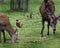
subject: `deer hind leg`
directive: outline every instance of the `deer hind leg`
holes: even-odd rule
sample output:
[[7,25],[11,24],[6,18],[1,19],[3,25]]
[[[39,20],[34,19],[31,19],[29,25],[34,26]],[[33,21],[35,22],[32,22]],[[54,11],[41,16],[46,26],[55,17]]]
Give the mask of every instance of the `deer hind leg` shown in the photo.
[[42,22],[42,28],[41,33],[41,37],[43,37],[43,35],[44,25],[45,21],[43,19]]
[[3,33],[4,43],[6,42],[5,35],[5,33],[3,29],[2,31]]
[[49,26],[50,24],[49,21],[47,26],[48,30],[47,34],[49,37]]

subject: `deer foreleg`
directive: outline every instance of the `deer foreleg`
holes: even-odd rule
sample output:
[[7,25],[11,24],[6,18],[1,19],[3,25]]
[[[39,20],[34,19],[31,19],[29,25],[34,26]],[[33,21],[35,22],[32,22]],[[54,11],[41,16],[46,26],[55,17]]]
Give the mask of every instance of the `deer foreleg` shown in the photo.
[[5,33],[3,29],[2,31],[3,33],[4,43],[6,42],[5,35]]
[[41,33],[41,37],[43,37],[43,35],[44,25],[45,21],[42,20],[42,28]]
[[1,24],[0,26],[0,44],[1,42]]
[[1,42],[1,31],[0,33],[0,44]]
[[53,34],[55,34],[56,29],[53,29]]

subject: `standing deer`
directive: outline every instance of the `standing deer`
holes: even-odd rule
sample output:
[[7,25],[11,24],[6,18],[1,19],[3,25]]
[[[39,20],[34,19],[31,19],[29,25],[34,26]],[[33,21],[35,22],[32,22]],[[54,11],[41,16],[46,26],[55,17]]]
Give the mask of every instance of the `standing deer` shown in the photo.
[[47,21],[48,25],[47,26],[48,30],[47,34],[49,37],[49,27],[50,25],[53,29],[53,33],[55,34],[56,29],[57,19],[59,19],[60,17],[60,15],[56,16],[54,14],[55,10],[55,6],[53,1],[51,0],[43,0],[41,5],[39,9],[40,13],[41,13],[42,21],[42,26],[41,35],[43,38],[43,33],[45,21]]
[[9,34],[13,43],[15,43],[17,40],[17,33],[16,35],[17,30],[14,30],[11,24],[10,23],[9,18],[4,14],[0,14],[0,39],[1,37],[1,31],[3,33],[4,41],[5,42],[6,42],[5,35],[5,31],[4,33],[5,29]]

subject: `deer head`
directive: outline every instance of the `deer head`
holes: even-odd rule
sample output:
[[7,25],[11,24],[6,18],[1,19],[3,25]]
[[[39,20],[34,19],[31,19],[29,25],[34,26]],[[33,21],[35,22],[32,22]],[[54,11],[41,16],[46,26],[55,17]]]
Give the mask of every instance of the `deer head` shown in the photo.
[[53,16],[49,16],[50,21],[50,25],[53,29],[55,32],[56,28],[57,20],[59,20],[60,19],[60,15],[51,15]]
[[14,33],[14,35],[13,33],[11,38],[13,43],[17,42],[18,37],[17,28]]

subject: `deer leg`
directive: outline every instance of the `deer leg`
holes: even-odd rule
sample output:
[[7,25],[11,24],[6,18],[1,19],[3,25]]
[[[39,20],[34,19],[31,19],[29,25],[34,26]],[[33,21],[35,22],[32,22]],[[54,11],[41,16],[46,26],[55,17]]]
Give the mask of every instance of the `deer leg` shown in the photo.
[[1,42],[1,31],[0,33],[0,44]]
[[47,36],[48,35],[49,37],[49,21],[47,26],[48,28]]
[[55,34],[56,29],[53,29],[53,34]]
[[42,20],[42,28],[41,33],[41,37],[43,37],[43,35],[44,25],[45,21]]
[[5,33],[3,29],[2,31],[3,33],[4,43],[6,42],[5,35]]
[[1,24],[0,26],[0,44],[1,42]]

